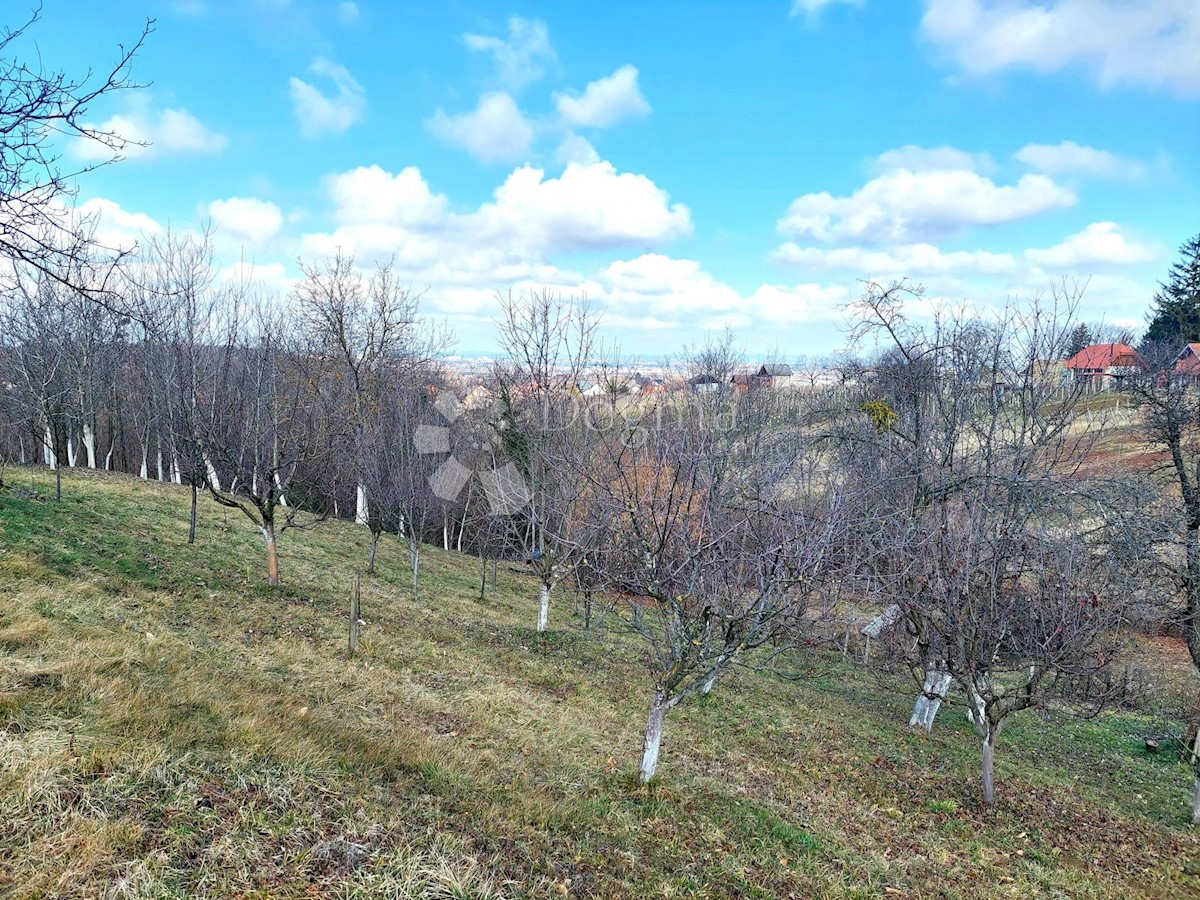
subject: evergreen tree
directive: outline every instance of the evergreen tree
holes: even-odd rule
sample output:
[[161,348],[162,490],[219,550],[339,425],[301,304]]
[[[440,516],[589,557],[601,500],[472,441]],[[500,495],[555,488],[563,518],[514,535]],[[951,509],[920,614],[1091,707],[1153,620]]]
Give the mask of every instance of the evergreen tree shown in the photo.
[[1090,328],[1085,324],[1081,323],[1071,330],[1067,338],[1066,346],[1064,352],[1064,358],[1069,359],[1082,350],[1094,343],[1093,335]]
[[1143,345],[1191,342],[1200,341],[1200,233],[1180,246],[1180,259],[1171,265],[1166,282],[1160,282],[1160,289],[1154,297],[1147,330],[1143,339]]

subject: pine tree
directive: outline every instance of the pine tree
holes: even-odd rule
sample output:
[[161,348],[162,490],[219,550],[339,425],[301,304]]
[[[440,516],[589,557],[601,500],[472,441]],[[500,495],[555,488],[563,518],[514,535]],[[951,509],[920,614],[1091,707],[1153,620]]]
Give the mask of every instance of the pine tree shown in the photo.
[[1166,282],[1160,282],[1160,289],[1154,297],[1147,330],[1143,339],[1143,345],[1191,342],[1200,341],[1200,233],[1180,246],[1180,259],[1171,265]]
[[1064,358],[1069,359],[1082,350],[1094,343],[1093,335],[1090,328],[1085,324],[1081,323],[1074,328],[1068,336],[1066,346],[1064,352]]

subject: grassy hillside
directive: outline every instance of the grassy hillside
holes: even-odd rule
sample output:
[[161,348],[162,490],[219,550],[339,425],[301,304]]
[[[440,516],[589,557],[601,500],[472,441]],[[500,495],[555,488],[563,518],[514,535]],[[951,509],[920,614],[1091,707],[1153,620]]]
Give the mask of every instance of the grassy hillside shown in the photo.
[[985,811],[977,801],[978,740],[959,713],[944,714],[930,737],[904,729],[911,692],[881,690],[876,678],[835,658],[799,684],[741,672],[668,719],[660,779],[649,789],[637,787],[635,765],[648,689],[638,646],[622,636],[581,631],[561,596],[546,635],[532,633],[533,585],[502,564],[498,592],[479,601],[477,561],[427,550],[421,594],[413,598],[400,546],[384,544],[379,577],[363,579],[364,649],[353,659],[345,651],[349,583],[366,552],[362,531],[342,523],[283,536],[281,590],[266,588],[259,537],[238,515],[204,503],[197,546],[185,545],[187,493],[177,488],[100,475],[70,475],[57,505],[47,473],[9,469],[0,500],[0,897],[1029,897],[1200,897],[1200,836],[1185,823],[1191,776],[1178,761],[1141,750],[1146,723],[1124,713],[1064,724],[1017,716],[1000,741],[997,808]]

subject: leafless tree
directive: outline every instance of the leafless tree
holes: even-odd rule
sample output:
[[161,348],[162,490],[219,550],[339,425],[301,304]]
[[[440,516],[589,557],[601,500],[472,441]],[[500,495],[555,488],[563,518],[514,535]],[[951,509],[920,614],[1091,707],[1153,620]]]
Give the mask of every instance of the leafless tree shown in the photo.
[[870,591],[900,614],[892,650],[924,685],[913,720],[928,726],[951,681],[961,689],[983,743],[983,795],[992,804],[995,743],[1009,714],[1067,699],[1092,710],[1115,690],[1107,672],[1117,657],[1116,629],[1125,616],[1133,555],[1118,557],[1108,547],[1128,540],[1124,516],[1115,517],[1111,482],[1085,467],[1100,430],[1085,422],[1082,390],[1064,390],[1042,365],[1063,345],[1074,297],[1011,306],[995,321],[960,311],[940,311],[927,326],[906,315],[905,302],[921,293],[903,281],[889,286],[869,284],[856,308],[859,338],[879,338],[883,350],[858,411],[840,431],[845,463],[864,497],[851,548]]
[[[1193,663],[1200,670],[1200,381],[1195,370],[1179,360],[1179,346],[1148,345],[1141,348],[1142,368],[1136,375],[1125,379],[1123,386],[1137,404],[1141,431],[1149,443],[1166,455],[1163,463],[1147,474],[1159,485],[1167,505],[1164,516],[1148,504],[1147,517],[1155,517],[1164,547],[1159,557],[1167,568],[1172,597],[1165,619],[1182,631]],[[1200,728],[1195,721],[1189,722],[1188,743],[1195,776],[1192,822],[1200,825]]]
[[819,446],[797,421],[783,422],[770,414],[769,392],[732,396],[718,419],[706,398],[683,392],[637,408],[625,430],[607,435],[584,473],[591,491],[585,501],[598,506],[609,530],[598,559],[608,581],[626,598],[629,626],[645,642],[653,685],[643,743],[640,777],[646,782],[655,776],[665,719],[670,710],[769,642],[776,652],[803,640],[824,612],[818,598],[840,507],[836,484],[819,460]]
[[324,408],[320,387],[288,327],[277,311],[264,304],[249,304],[231,314],[219,346],[212,393],[211,416],[204,421],[200,437],[201,450],[214,466],[218,477],[208,481],[209,492],[218,504],[241,511],[260,530],[265,542],[269,584],[279,585],[278,537],[289,528],[310,526],[326,518],[329,510],[331,441],[328,411]]
[[[40,6],[20,25],[0,28],[0,254],[99,302],[110,303],[113,262],[123,252],[96,253],[96,243],[67,202],[75,195],[77,179],[108,160],[72,168],[61,167],[63,142],[76,140],[110,149],[115,159],[127,142],[122,137],[87,123],[90,109],[100,98],[140,86],[131,79],[131,63],[154,26],[149,19],[132,45],[118,47],[115,63],[96,74],[89,71],[78,77],[45,67],[34,41],[40,15]],[[63,266],[64,254],[71,264]]]
[[498,326],[503,361],[496,369],[497,408],[493,424],[501,446],[503,463],[486,474],[488,497],[498,514],[518,514],[523,520],[524,550],[539,583],[537,631],[547,629],[552,591],[569,572],[575,546],[570,537],[568,511],[581,485],[563,474],[585,448],[587,423],[580,417],[580,404],[573,389],[586,373],[595,345],[596,319],[585,302],[560,298],[547,291],[501,297],[501,315]]

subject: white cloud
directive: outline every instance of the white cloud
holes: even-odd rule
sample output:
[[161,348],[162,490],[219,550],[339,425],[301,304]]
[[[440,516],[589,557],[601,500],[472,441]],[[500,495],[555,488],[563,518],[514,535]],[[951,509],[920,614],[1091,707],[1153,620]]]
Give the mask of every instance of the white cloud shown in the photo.
[[1074,66],[1088,71],[1102,89],[1125,83],[1169,90],[1186,95],[1200,95],[1200,4],[1193,0],[965,0],[927,0],[920,33],[969,75],[986,75],[1016,66],[1047,75]]
[[571,132],[564,137],[556,151],[556,160],[564,166],[570,163],[588,165],[599,161],[600,157],[592,144],[586,139]]
[[[182,108],[153,109],[147,99],[140,99],[133,102],[127,111],[116,115],[93,127],[116,136],[122,144],[119,148],[122,155],[129,159],[150,159],[170,154],[214,154],[223,151],[229,143],[226,137],[207,128],[194,115]],[[97,141],[79,138],[74,141],[72,147],[74,155],[85,160],[107,160],[113,156],[112,150]]]
[[368,257],[396,255],[398,267],[421,276],[420,280],[502,284],[530,274],[553,252],[655,245],[691,232],[690,213],[645,176],[618,172],[609,162],[599,161],[570,164],[559,177],[546,177],[545,171],[527,165],[514,170],[494,192],[492,200],[470,213],[451,213],[446,197],[433,192],[418,170],[412,167],[393,175],[377,167],[355,169],[329,178],[328,187],[338,227],[331,233],[308,234],[303,241],[312,250],[323,253],[339,245]]
[[189,17],[199,17],[205,15],[209,9],[206,0],[173,0],[172,7],[178,14]]
[[1022,148],[1015,154],[1015,158],[1037,171],[1050,175],[1080,175],[1106,179],[1139,180],[1146,175],[1146,167],[1137,161],[1124,158],[1109,152],[1078,144],[1072,141],[1065,141],[1055,145],[1029,144]]
[[1043,175],[1027,174],[1011,185],[998,185],[987,177],[965,169],[932,169],[917,171],[900,168],[886,171],[849,196],[836,197],[826,192],[803,195],[792,202],[786,215],[778,223],[778,229],[786,235],[823,241],[852,240],[871,243],[914,242],[960,231],[969,226],[998,224],[1018,220],[1075,204],[1075,194]]
[[483,95],[474,111],[456,116],[449,115],[440,109],[425,123],[433,135],[448,144],[464,148],[474,158],[483,163],[519,161],[527,156],[534,137],[533,129],[522,114],[513,98],[506,91]]
[[163,228],[154,218],[146,214],[128,211],[116,202],[105,198],[93,198],[80,205],[77,212],[80,217],[91,220],[95,226],[94,237],[102,246],[110,249],[131,250],[138,244],[143,235],[152,235],[160,232]]
[[624,65],[608,76],[589,83],[582,95],[556,94],[555,98],[558,111],[563,120],[571,126],[605,128],[625,119],[643,117],[649,114],[651,108],[638,87],[638,70],[630,65]]
[[877,172],[884,172],[901,169],[917,172],[936,170],[963,170],[985,173],[993,171],[996,167],[990,155],[986,153],[974,153],[947,146],[928,148],[912,145],[907,145],[884,152],[873,161],[873,169]]
[[227,199],[213,201],[208,207],[208,213],[221,230],[250,243],[260,243],[276,235],[283,226],[283,215],[279,207],[273,203],[255,198],[232,197]]
[[827,7],[839,4],[862,6],[863,0],[793,0],[790,13],[791,17],[806,16],[813,18],[819,15],[821,11]]
[[433,194],[418,168],[409,166],[394,175],[377,166],[362,167],[332,176],[327,182],[328,193],[335,205],[335,215],[340,223],[354,223],[393,224],[411,227],[425,225],[435,228],[446,215],[448,200],[443,194]]
[[508,37],[504,38],[489,35],[465,34],[462,39],[471,51],[490,53],[495,60],[501,82],[511,89],[518,89],[541,78],[544,74],[546,66],[556,59],[545,24],[537,20],[528,20],[513,15],[508,22]]
[[327,94],[317,87],[295,76],[290,78],[290,88],[294,111],[303,137],[314,138],[325,134],[342,132],[363,118],[366,108],[366,92],[344,66],[323,58],[316,58],[309,67],[309,73],[331,80],[337,94]]
[[954,272],[969,272],[987,274],[1010,272],[1017,268],[1019,262],[1010,254],[980,250],[947,252],[929,243],[898,245],[885,250],[851,247],[829,249],[812,247],[802,247],[792,241],[779,246],[772,257],[777,262],[813,270],[845,270],[875,277],[888,276],[921,276]]
[[355,24],[360,19],[360,12],[356,3],[351,0],[344,0],[338,4],[337,11],[338,18],[340,23],[347,26]]
[[1094,266],[1119,266],[1132,265],[1152,261],[1158,257],[1158,253],[1150,246],[1127,239],[1115,222],[1098,222],[1090,225],[1082,231],[1072,235],[1053,247],[1042,249],[1030,249],[1024,254],[1030,261],[1049,268],[1078,270]]
[[668,195],[644,175],[617,172],[610,162],[600,161],[589,164],[570,163],[559,178],[546,178],[543,170],[527,166],[514,171],[495,192],[495,202],[482,207],[478,216],[487,231],[513,234],[538,246],[557,249],[599,247],[655,243],[691,233],[690,210],[682,204],[670,204]]

